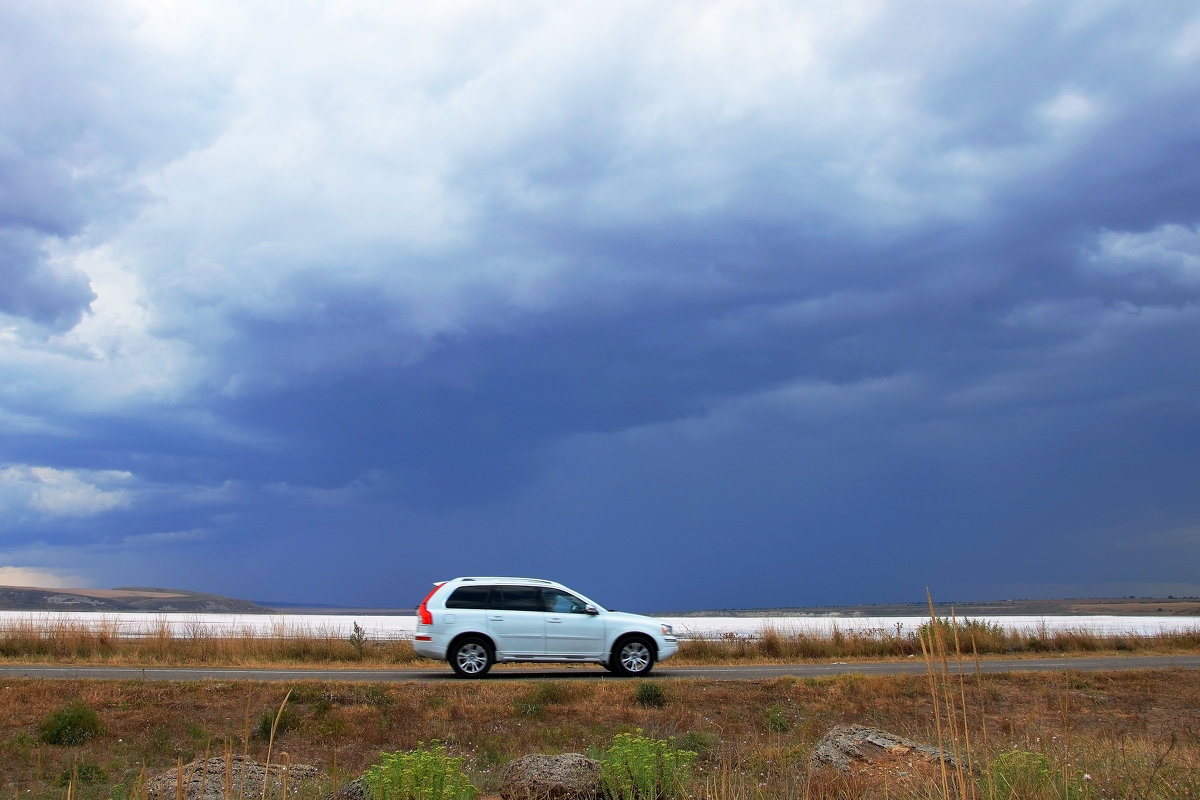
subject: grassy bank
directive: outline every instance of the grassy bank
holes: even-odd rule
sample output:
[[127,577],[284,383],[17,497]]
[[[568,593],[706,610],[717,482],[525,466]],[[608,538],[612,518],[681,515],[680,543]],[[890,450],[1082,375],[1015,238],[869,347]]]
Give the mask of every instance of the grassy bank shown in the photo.
[[[217,636],[202,626],[178,631],[165,624],[143,638],[121,638],[114,624],[87,625],[48,618],[37,621],[21,621],[0,627],[0,658],[10,662],[160,665],[217,665],[260,666],[296,664],[395,667],[417,663],[409,641],[374,642],[367,636],[347,636],[341,631],[310,626],[302,622],[281,624],[267,635]],[[780,626],[766,628],[755,636],[721,636],[683,641],[673,664],[708,664],[837,659],[921,657],[921,634],[931,632],[932,622],[917,630],[834,631],[820,634]],[[992,623],[965,619],[956,623],[963,641],[971,641],[978,654],[1056,654],[1118,652],[1194,652],[1200,649],[1200,628],[1148,635],[1102,634],[1083,627],[1067,630],[1040,629],[1025,633]],[[939,620],[937,627],[946,628],[947,622]]]
[[[508,680],[377,683],[315,682],[279,683],[5,680],[0,688],[0,790],[18,800],[143,800],[148,776],[205,756],[232,754],[317,766],[323,778],[303,795],[315,799],[378,761],[382,755],[438,741],[464,765],[472,785],[485,794],[495,794],[503,764],[528,753],[582,752],[601,755],[624,736],[638,732],[698,755],[685,787],[666,800],[843,799],[864,797],[1009,800],[1200,797],[1200,670],[974,675],[960,678],[948,668],[951,661],[970,662],[974,653],[1173,652],[1200,650],[1200,633],[1106,637],[1082,630],[1017,634],[991,625],[935,619],[911,635],[843,633],[821,636],[773,628],[754,638],[724,637],[684,643],[679,663],[731,663],[919,656],[927,666],[924,676],[730,681]],[[0,655],[10,662],[245,665],[400,666],[416,662],[408,642],[379,643],[320,630],[281,627],[269,636],[211,637],[201,630],[122,640],[112,630],[67,625],[11,628],[0,633]],[[951,751],[966,766],[898,779],[893,770],[851,777],[809,768],[809,758],[820,737],[833,726],[850,722],[877,727]]]
[[[384,752],[411,749],[436,739],[464,761],[471,782],[484,793],[495,793],[502,765],[527,753],[594,752],[610,745],[617,734],[640,730],[700,754],[686,792],[695,798],[1009,797],[1032,798],[1200,798],[1200,671],[979,675],[959,684],[923,676],[737,681],[505,681],[375,684],[306,682],[290,685],[209,681],[190,683],[6,680],[0,692],[0,791],[13,798],[139,798],[145,776],[206,755],[244,752],[263,762],[270,742],[274,759],[316,765],[326,777],[308,796],[328,790],[336,780],[358,775]],[[881,787],[808,769],[808,759],[817,741],[832,725],[846,723],[870,724],[921,741],[971,750],[970,795],[951,778],[947,792],[936,775],[918,788]],[[99,733],[77,745],[49,745],[40,740],[46,724],[67,707],[94,711]],[[1000,794],[988,780],[1004,775],[1021,792]]]

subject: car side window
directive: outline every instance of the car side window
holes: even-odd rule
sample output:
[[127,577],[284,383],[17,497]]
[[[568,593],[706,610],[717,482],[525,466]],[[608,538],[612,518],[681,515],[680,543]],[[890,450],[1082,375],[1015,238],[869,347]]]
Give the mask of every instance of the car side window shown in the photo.
[[581,614],[586,613],[586,605],[582,600],[575,596],[557,589],[543,589],[542,592],[544,604],[546,611],[556,613],[574,613]]
[[[541,596],[541,590],[537,587],[513,586],[504,586],[495,588],[502,598],[499,604],[500,609],[512,611],[542,611]],[[495,597],[492,602],[495,606]]]
[[492,587],[475,585],[459,586],[447,599],[445,604],[447,609],[485,609],[489,607],[489,596]]

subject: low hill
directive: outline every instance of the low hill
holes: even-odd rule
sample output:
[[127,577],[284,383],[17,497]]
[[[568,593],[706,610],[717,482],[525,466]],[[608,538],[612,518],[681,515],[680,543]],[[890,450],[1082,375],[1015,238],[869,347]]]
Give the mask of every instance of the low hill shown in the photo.
[[128,587],[109,589],[68,588],[62,589],[30,587],[0,586],[0,610],[43,611],[147,612],[156,613],[182,612],[201,613],[267,613],[271,610],[250,601],[191,591],[156,588]]

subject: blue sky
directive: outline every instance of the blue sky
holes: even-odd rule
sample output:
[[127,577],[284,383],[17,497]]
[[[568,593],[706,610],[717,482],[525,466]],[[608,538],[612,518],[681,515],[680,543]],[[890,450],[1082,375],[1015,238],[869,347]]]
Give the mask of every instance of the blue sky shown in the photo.
[[169,586],[261,599],[411,608],[432,581],[464,573],[555,577],[608,604],[642,611],[906,601],[1056,596],[1200,594],[1200,11],[1186,2],[650,3],[153,2],[0,4],[0,583],[64,586]]

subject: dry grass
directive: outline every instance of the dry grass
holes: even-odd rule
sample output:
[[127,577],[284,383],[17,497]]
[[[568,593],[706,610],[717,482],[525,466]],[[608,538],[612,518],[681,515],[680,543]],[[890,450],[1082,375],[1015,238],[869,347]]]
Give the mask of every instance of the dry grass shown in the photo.
[[[25,620],[0,626],[0,658],[10,662],[169,666],[206,665],[261,666],[305,665],[394,668],[420,664],[407,640],[382,642],[367,641],[359,648],[343,632],[294,622],[281,623],[265,635],[218,636],[200,625],[177,632],[164,623],[145,638],[122,638],[115,623],[85,624],[48,618],[35,621]],[[916,630],[887,629],[827,633],[771,626],[752,637],[725,635],[683,641],[672,664],[691,665],[921,657],[921,639],[924,634],[949,635],[950,621],[938,618]],[[1194,652],[1200,649],[1200,628],[1143,635],[1128,633],[1105,635],[1084,628],[1024,633],[990,623],[968,619],[957,621],[958,634],[981,654],[1062,654],[1116,652]]]
[[[708,800],[895,798],[1002,800],[1200,797],[1200,670],[971,674],[970,661],[984,652],[1194,651],[1200,646],[1200,633],[1151,637],[1101,637],[1082,631],[1018,637],[986,624],[934,618],[919,631],[815,636],[799,631],[768,630],[755,640],[733,637],[687,642],[679,658],[682,664],[922,656],[927,674],[895,677],[847,675],[829,678],[750,681],[661,680],[666,702],[660,706],[638,703],[640,682],[519,679],[477,681],[346,683],[72,681],[12,678],[0,683],[0,791],[18,799],[141,800],[147,776],[205,756],[240,753],[257,759],[316,765],[328,778],[311,796],[360,773],[384,752],[406,750],[436,739],[467,760],[475,785],[494,794],[501,765],[528,752],[586,752],[607,746],[616,734],[639,729],[701,753],[690,794]],[[282,627],[267,637],[211,637],[201,629],[175,635],[166,627],[140,640],[120,639],[115,630],[59,626],[0,630],[0,654],[10,661],[63,663],[395,666],[414,662],[409,642],[359,647],[327,631]],[[963,765],[899,779],[893,772],[847,776],[809,769],[809,757],[818,739],[834,724],[863,723],[945,748]],[[39,723],[72,702],[96,710],[104,729],[100,736],[72,748],[39,743]]]
[[48,618],[13,622],[0,628],[0,657],[9,662],[133,665],[217,665],[244,666],[292,665],[400,666],[417,660],[409,641],[375,642],[360,650],[339,630],[308,625],[302,622],[280,623],[263,636],[249,632],[230,636],[217,636],[201,625],[175,631],[164,622],[148,636],[121,638],[115,623],[82,623]]
[[1200,626],[1177,631],[1146,634],[1126,633],[1102,634],[1085,627],[1051,630],[1045,626],[1028,633],[981,620],[959,620],[952,626],[950,619],[937,618],[913,631],[891,628],[862,631],[842,631],[835,626],[831,634],[784,627],[768,627],[755,637],[724,635],[683,641],[678,658],[679,662],[699,664],[760,660],[797,662],[830,659],[868,659],[922,657],[921,636],[932,635],[952,638],[951,628],[955,626],[962,641],[972,641],[978,655],[1027,654],[1069,654],[1115,652],[1130,653],[1194,652],[1200,648]]
[[[58,780],[80,764],[96,764],[106,776],[101,783],[74,786],[74,798],[133,797],[143,768],[151,774],[212,753],[245,752],[264,762],[269,751],[345,776],[359,774],[381,754],[437,739],[468,760],[475,783],[486,791],[495,791],[501,764],[530,752],[586,751],[607,745],[615,734],[640,728],[654,737],[671,738],[701,754],[693,788],[697,796],[717,798],[837,798],[878,796],[835,774],[809,774],[807,760],[818,738],[835,723],[874,725],[924,742],[937,743],[939,723],[946,747],[969,747],[977,774],[949,774],[947,793],[936,783],[913,797],[985,797],[984,768],[1001,754],[1017,751],[1045,754],[1056,775],[1098,789],[1091,797],[1196,797],[1200,783],[1200,672],[1182,670],[1101,673],[1007,674],[944,682],[935,670],[933,691],[927,676],[887,677],[846,676],[819,680],[718,681],[664,680],[667,703],[658,709],[635,702],[636,681],[511,680],[381,684],[304,682],[289,686],[268,683],[6,680],[0,688],[0,791],[14,797],[65,797]],[[38,721],[64,705],[79,700],[98,711],[105,733],[82,746],[65,748],[38,744]],[[960,714],[954,723],[946,715],[947,691]],[[255,733],[264,715],[275,739]],[[956,724],[960,743],[951,745],[949,730]],[[976,794],[959,794],[968,785]]]

